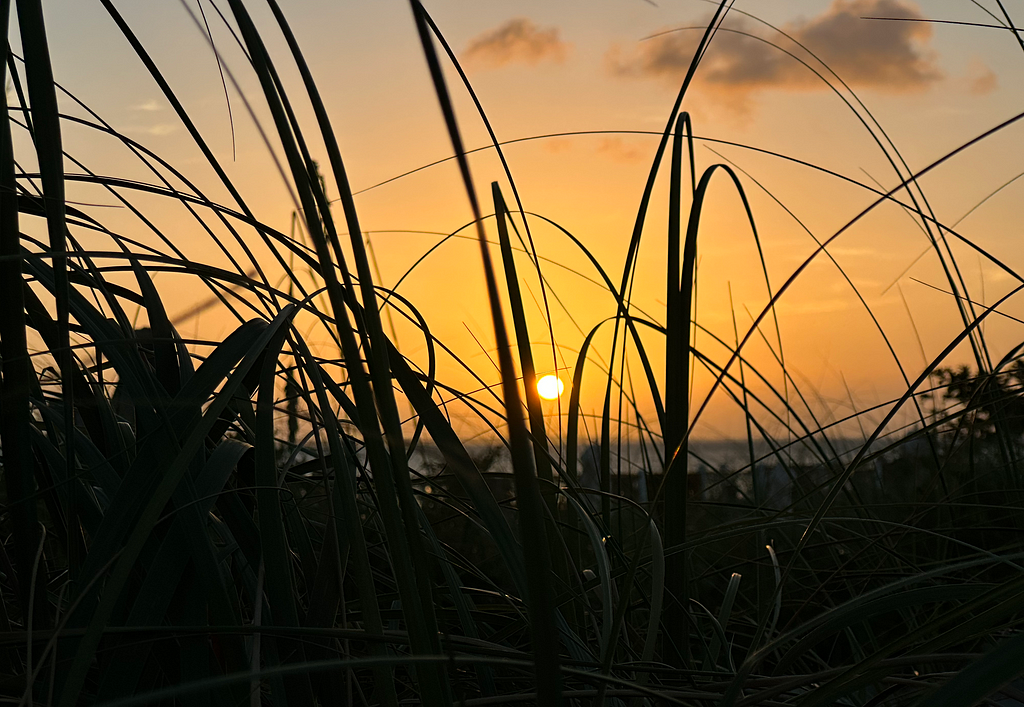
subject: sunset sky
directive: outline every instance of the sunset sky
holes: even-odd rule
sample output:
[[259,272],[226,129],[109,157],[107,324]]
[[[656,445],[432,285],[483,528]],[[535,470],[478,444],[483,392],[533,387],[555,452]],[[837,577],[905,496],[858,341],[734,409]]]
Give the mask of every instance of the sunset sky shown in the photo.
[[[884,132],[913,172],[1024,110],[1024,53],[1017,37],[1004,29],[911,21],[927,19],[994,25],[1003,20],[996,0],[935,0],[922,4],[901,0],[737,2],[711,47],[682,106],[694,119],[698,172],[717,162],[734,163],[751,203],[774,290],[817,248],[877,198],[854,181],[889,191],[903,179],[876,140]],[[715,6],[694,0],[499,1],[424,3],[460,58],[500,141],[597,130],[519,142],[504,148],[526,210],[549,218],[579,238],[618,284],[633,222],[659,137],[623,131],[663,131],[687,65]],[[280,0],[327,102],[354,189],[363,190],[452,154],[408,5],[400,1]],[[886,400],[907,389],[892,356],[837,266],[821,255],[781,298],[778,309],[786,368],[826,421]],[[59,0],[45,4],[56,79],[118,130],[151,148],[224,203],[229,199],[143,66],[99,3]],[[880,207],[838,238],[828,250],[872,308],[911,380],[964,328],[919,219],[892,204]],[[200,4],[184,2],[117,2],[257,216],[287,233],[294,206],[237,91],[228,80],[236,146],[215,56],[187,10],[198,14]],[[1024,272],[1021,209],[1024,179],[1004,186],[1024,171],[1024,127],[1021,120],[923,177],[920,185],[935,217],[1017,272]],[[393,287],[420,255],[473,219],[454,162],[448,161],[358,195],[361,227],[369,232],[384,287]],[[697,321],[728,342],[743,336],[769,299],[752,237],[735,190],[723,176],[717,181],[701,227]],[[488,381],[494,382],[493,342],[477,246],[467,228],[420,263],[397,290],[423,311],[434,333]],[[540,305],[540,289],[525,257],[518,263],[533,310],[534,349],[540,372],[573,365],[584,335],[616,309],[589,262],[554,228],[534,219],[531,224],[551,292],[551,322],[560,356],[553,360]],[[667,170],[662,170],[647,223],[632,299],[639,313],[664,321]],[[67,125],[64,149],[97,172],[153,182],[152,176],[115,142],[81,126]],[[185,337],[223,338],[233,325],[217,311],[184,317],[206,294],[169,278],[156,279]],[[972,299],[989,305],[1020,283],[962,243],[951,245]],[[208,238],[177,204],[140,200],[187,254],[197,261],[224,264]],[[273,130],[253,73],[211,3],[202,1],[215,43],[262,124]],[[284,46],[264,5],[250,3],[310,133],[315,129]],[[744,352],[775,386],[783,386],[769,318]],[[467,146],[485,147],[488,136],[452,70],[448,75]],[[1024,339],[1020,321],[994,314],[984,326],[994,360]],[[735,436],[744,419],[722,395],[709,409],[699,436]],[[511,192],[492,150],[471,157],[477,190],[489,213],[490,181],[499,180],[511,204]],[[122,208],[89,207],[89,213],[149,243],[154,239]],[[827,83],[788,53],[825,72],[793,39],[818,55],[864,103],[853,110],[843,102],[853,97],[832,75]],[[414,359],[422,354],[422,341],[398,322],[399,346]],[[70,199],[113,206],[110,194],[76,185]],[[728,356],[703,334],[696,345],[721,364]],[[838,173],[850,181],[743,146],[774,152]],[[652,336],[648,344],[657,371],[663,371],[663,343]],[[999,311],[1024,317],[1024,296],[1016,295]],[[462,387],[472,383],[448,361],[443,374]],[[599,337],[598,349],[607,361],[611,335]],[[696,403],[711,380],[698,372]],[[968,349],[962,346],[949,363],[967,362]],[[868,110],[882,128],[863,126]],[[595,392],[583,401],[590,410],[599,405]],[[66,99],[65,112],[84,115]],[[631,361],[633,384],[643,376]],[[601,378],[597,365],[586,380]]]

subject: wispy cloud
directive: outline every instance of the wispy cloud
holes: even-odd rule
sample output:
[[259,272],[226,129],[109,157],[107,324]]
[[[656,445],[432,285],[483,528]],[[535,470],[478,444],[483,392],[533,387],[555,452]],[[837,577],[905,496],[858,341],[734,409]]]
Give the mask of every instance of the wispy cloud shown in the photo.
[[152,98],[142,103],[132,106],[131,109],[137,111],[150,112],[161,111],[165,106]]
[[[783,25],[782,29],[814,54],[851,86],[896,93],[924,90],[944,76],[929,43],[933,33],[932,26],[924,22],[871,20],[866,17],[881,17],[902,20],[922,19],[923,15],[915,4],[904,0],[834,0],[830,7],[817,16]],[[758,37],[765,37],[801,57],[820,70],[816,62],[783,37],[767,35],[762,28],[741,17],[732,17],[725,26],[732,31],[717,33],[699,69],[699,74],[706,88],[736,95],[743,99],[754,91],[773,89],[809,91],[826,89],[825,84],[799,62]],[[613,46],[606,56],[607,66],[614,74],[667,79],[678,83],[685,74],[701,37],[699,31],[686,30],[662,34],[639,43],[634,49],[628,50],[619,45]]]
[[979,58],[974,58],[969,67],[967,77],[969,84],[969,90],[974,95],[984,95],[990,93],[998,87],[998,80],[996,75],[991,68],[986,65]]
[[489,68],[496,68],[514,63],[521,63],[535,65],[543,61],[563,62],[572,46],[561,39],[559,30],[555,28],[541,28],[527,18],[513,18],[493,29],[479,35],[470,41],[463,55],[464,61],[468,64]]
[[122,130],[126,135],[146,135],[156,137],[162,137],[170,135],[178,131],[181,126],[175,123],[155,123],[157,124],[146,125],[138,124],[125,126]]
[[169,123],[161,123],[144,128],[146,133],[155,136],[164,136],[169,135],[177,131],[179,126],[177,124]]
[[597,147],[597,152],[607,156],[614,160],[622,162],[634,162],[643,158],[648,155],[636,144],[627,142],[620,137],[606,137],[601,140]]
[[573,144],[570,139],[562,137],[552,138],[543,141],[544,148],[551,154],[563,154],[573,149]]

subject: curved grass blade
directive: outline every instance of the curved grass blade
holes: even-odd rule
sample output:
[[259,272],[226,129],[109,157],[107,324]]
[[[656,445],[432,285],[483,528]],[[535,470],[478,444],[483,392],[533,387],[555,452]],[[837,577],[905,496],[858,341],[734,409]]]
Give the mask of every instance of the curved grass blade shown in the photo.
[[[696,288],[694,280],[697,256],[697,233],[691,222],[687,229],[684,244],[680,240],[683,133],[685,128],[692,141],[692,130],[687,113],[681,113],[676,121],[671,154],[668,233],[668,277],[666,301],[666,364],[663,435],[666,465],[663,471],[661,485],[656,494],[664,497],[659,509],[665,532],[665,541],[671,548],[686,543],[688,494],[687,446],[689,423],[689,400],[691,322]],[[684,556],[666,568],[666,590],[671,598],[666,607],[662,655],[670,664],[684,667],[690,664],[689,630],[687,613],[689,609],[688,557]],[[691,182],[693,193],[691,212],[699,210],[697,186]],[[692,142],[690,146],[691,178],[693,173]]]

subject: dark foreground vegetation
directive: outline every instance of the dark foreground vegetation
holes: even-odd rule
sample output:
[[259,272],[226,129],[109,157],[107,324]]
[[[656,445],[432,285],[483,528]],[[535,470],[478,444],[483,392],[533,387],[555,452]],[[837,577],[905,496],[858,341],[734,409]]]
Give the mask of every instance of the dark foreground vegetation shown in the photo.
[[[1024,512],[1019,368],[1013,356],[989,360],[978,324],[994,310],[962,305],[962,341],[978,352],[974,373],[949,370],[943,356],[931,362],[854,449],[837,449],[795,387],[769,390],[788,415],[770,422],[751,385],[759,372],[737,352],[715,384],[749,413],[750,459],[733,471],[705,464],[688,453],[691,361],[709,362],[689,346],[697,232],[712,174],[733,189],[728,167],[695,172],[689,120],[678,108],[699,61],[699,50],[659,144],[622,275],[596,270],[618,305],[607,325],[617,333],[603,371],[590,368],[585,347],[574,370],[563,440],[550,439],[534,383],[530,341],[513,251],[529,248],[508,174],[478,203],[449,95],[441,65],[453,61],[437,28],[416,0],[411,6],[478,227],[503,383],[497,396],[448,390],[433,367],[416,368],[388,338],[380,311],[387,293],[375,288],[343,162],[313,78],[275,0],[269,1],[278,25],[256,29],[242,0],[227,0],[224,14],[252,62],[303,217],[304,238],[288,236],[259,221],[225,177],[230,203],[214,203],[167,163],[93,117],[90,124],[153,169],[151,184],[94,175],[78,164],[75,179],[99,185],[124,206],[154,194],[184,205],[230,253],[265,253],[221,268],[191,262],[138,211],[138,227],[164,244],[156,250],[66,200],[62,131],[39,1],[15,3],[25,57],[7,56],[3,79],[11,88],[0,140],[0,333],[3,473],[0,557],[0,696],[10,705],[201,705],[921,705],[1020,704],[1024,641]],[[633,312],[626,297],[649,199],[657,188],[670,193],[665,313],[658,324]],[[188,341],[171,324],[155,273],[191,278],[238,315],[237,328],[220,342]],[[621,367],[627,348],[655,399],[653,420],[632,416],[631,454],[623,455]],[[460,441],[441,403],[458,396],[496,421],[494,448]],[[219,175],[216,158],[113,3],[100,1]],[[577,397],[584,374],[608,377],[604,416],[585,429]],[[936,231],[911,173],[900,167],[902,187],[876,197],[902,201],[929,234]],[[332,338],[331,357],[309,344],[309,317]],[[285,37],[290,54],[270,57],[262,42],[267,33]],[[644,344],[666,347],[667,371],[652,370]],[[285,89],[275,66],[289,61],[304,83]],[[916,409],[917,424],[894,435],[889,421]],[[386,305],[416,321],[415,305],[390,296]],[[316,122],[299,125],[292,100],[310,108]],[[726,10],[718,8],[700,46],[705,47]],[[322,153],[318,168],[305,139],[314,135]],[[284,283],[263,274],[284,267]],[[949,288],[963,288],[951,266]],[[771,324],[770,306],[756,320]]]

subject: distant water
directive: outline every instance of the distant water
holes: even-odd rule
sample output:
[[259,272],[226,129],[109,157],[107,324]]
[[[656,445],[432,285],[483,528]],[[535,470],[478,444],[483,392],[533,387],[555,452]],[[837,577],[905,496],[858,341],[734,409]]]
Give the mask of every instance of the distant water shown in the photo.
[[[819,438],[812,441],[791,442],[787,440],[776,440],[776,450],[762,440],[755,440],[753,446],[754,459],[758,465],[774,466],[778,461],[778,457],[804,465],[809,465],[826,458],[832,460],[838,458],[846,460],[863,446],[863,440],[854,438],[838,438],[825,441]],[[737,469],[750,465],[750,449],[746,439],[725,439],[723,440],[692,440],[689,445],[691,467],[703,465],[715,469]]]
[[[777,466],[779,454],[788,462],[811,466],[823,458],[848,460],[863,445],[863,441],[855,438],[838,438],[825,441],[790,443],[786,440],[778,441],[779,448],[775,450],[762,440],[755,440],[753,447],[754,458],[758,466]],[[746,439],[701,439],[689,441],[689,470],[695,472],[703,469],[724,470],[736,470],[750,466],[750,449]],[[663,451],[648,444],[644,445],[634,439],[613,442],[610,450],[613,467],[624,472],[647,470],[657,472],[664,464]],[[474,459],[495,471],[511,471],[507,453],[494,442],[477,442],[467,445],[467,450]],[[412,462],[414,468],[425,469],[442,463],[439,452],[431,446],[421,446]],[[600,450],[597,444],[581,446],[579,450],[580,472],[596,465]]]

